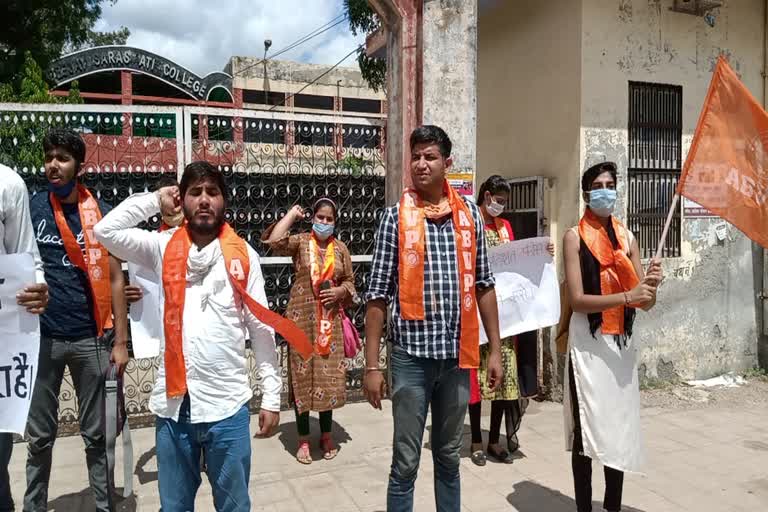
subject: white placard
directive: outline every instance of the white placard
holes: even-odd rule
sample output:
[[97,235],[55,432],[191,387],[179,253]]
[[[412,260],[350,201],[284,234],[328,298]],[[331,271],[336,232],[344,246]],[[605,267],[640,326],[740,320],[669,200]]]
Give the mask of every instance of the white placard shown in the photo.
[[[539,329],[557,324],[560,317],[560,300],[558,280],[553,259],[546,249],[550,239],[546,237],[526,239],[496,246],[489,249],[488,255],[490,266],[496,280],[496,293],[499,312],[499,323],[501,338]],[[480,343],[487,343],[487,337],[481,321]]]
[[134,358],[152,358],[159,355],[160,341],[163,335],[163,324],[161,315],[160,294],[161,290],[160,279],[155,271],[132,263],[128,263],[129,280],[132,285],[140,287],[143,293],[143,298],[139,301],[130,305],[130,312],[129,317],[131,325],[131,335]]
[[38,367],[40,338],[39,317],[30,313],[16,303],[16,294],[26,286],[35,282],[35,266],[32,254],[15,254],[11,255],[0,255],[0,432],[24,433]]

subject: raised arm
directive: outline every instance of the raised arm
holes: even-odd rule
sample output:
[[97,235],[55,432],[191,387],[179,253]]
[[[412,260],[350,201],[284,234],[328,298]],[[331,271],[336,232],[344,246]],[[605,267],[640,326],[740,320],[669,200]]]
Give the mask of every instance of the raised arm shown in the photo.
[[299,238],[295,235],[290,235],[290,230],[294,223],[303,218],[303,210],[299,205],[295,205],[289,211],[281,220],[274,224],[265,231],[262,236],[262,242],[270,246],[276,255],[293,257],[297,252],[299,245]]
[[94,231],[96,237],[106,248],[111,254],[122,260],[130,262],[152,269],[158,268],[162,258],[160,242],[165,235],[140,229],[136,227],[140,222],[160,213],[160,199],[157,193],[147,192],[132,195],[118,205],[110,212],[95,226]]

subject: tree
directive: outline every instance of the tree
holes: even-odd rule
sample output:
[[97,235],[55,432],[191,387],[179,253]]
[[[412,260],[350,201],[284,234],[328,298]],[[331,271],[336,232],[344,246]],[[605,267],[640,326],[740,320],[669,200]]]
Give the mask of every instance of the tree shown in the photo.
[[[369,5],[367,0],[345,0],[345,9],[349,20],[350,28],[354,35],[363,34],[368,34],[376,30],[380,27],[380,21],[373,9]],[[363,78],[374,91],[385,88],[386,84],[386,60],[367,56],[364,48],[358,51],[358,64]]]
[[125,42],[129,33],[124,27],[117,31],[108,33],[94,31],[93,27],[102,14],[101,5],[106,1],[114,3],[118,0],[1,0],[0,5],[0,83],[11,83],[18,91],[25,65],[25,55],[29,52],[38,65],[46,70],[51,62],[61,56],[63,50],[83,48],[106,41],[113,42]]
[[90,30],[88,38],[83,44],[77,47],[67,48],[64,54],[70,53],[76,51],[99,46],[125,45],[131,33],[129,29],[125,27],[121,27],[120,29],[110,32],[103,32]]
[[[18,169],[40,169],[43,165],[43,156],[40,143],[50,126],[42,122],[39,115],[35,118],[33,113],[20,113],[11,117],[3,118],[0,124],[0,161],[8,165],[12,165]],[[79,94],[79,85],[77,81],[72,82],[68,97],[62,100],[50,94],[48,85],[44,80],[42,70],[29,51],[25,56],[24,65],[21,75],[20,87],[17,92],[11,84],[0,84],[0,102],[38,103],[82,103],[82,99]]]

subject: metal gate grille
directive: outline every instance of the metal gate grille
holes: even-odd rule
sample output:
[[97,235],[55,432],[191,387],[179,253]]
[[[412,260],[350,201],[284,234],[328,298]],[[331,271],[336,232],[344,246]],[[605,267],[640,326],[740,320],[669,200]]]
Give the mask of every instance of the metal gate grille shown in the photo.
[[542,236],[544,229],[543,204],[543,177],[531,177],[527,178],[515,178],[507,180],[512,189],[504,216],[512,225],[516,240],[519,239]]
[[[294,203],[309,208],[319,196],[329,196],[339,204],[339,237],[350,249],[358,294],[365,292],[376,219],[384,204],[383,120],[377,118],[299,115],[258,111],[194,108],[102,105],[0,104],[0,162],[15,169],[24,179],[31,194],[47,190],[47,181],[42,170],[42,138],[51,127],[66,126],[81,133],[87,145],[87,158],[83,166],[83,183],[105,202],[114,205],[136,192],[150,190],[165,173],[175,177],[192,160],[206,160],[220,167],[230,183],[232,201],[226,215],[229,222],[261,254],[266,291],[272,310],[284,313],[293,277],[290,258],[273,258],[258,239],[269,224],[281,218]],[[131,360],[125,373],[125,400],[133,424],[149,416],[148,403],[159,361],[150,359]],[[60,433],[76,433],[78,410],[72,379],[67,370],[60,394]],[[350,401],[359,398],[364,357],[362,351],[351,364],[347,379]],[[253,358],[249,356],[249,373],[257,407],[261,393],[260,379]],[[361,306],[348,312],[362,333],[364,310]],[[287,357],[285,350],[281,351],[284,399],[287,393]],[[156,230],[161,220],[158,215],[142,227]],[[379,360],[386,367],[384,346]],[[307,220],[299,229],[309,229]]]
[[[629,82],[629,110],[628,227],[637,237],[643,258],[651,258],[655,253],[680,174],[682,163],[682,86]],[[681,256],[681,209],[677,207],[666,240],[663,256],[668,257]]]

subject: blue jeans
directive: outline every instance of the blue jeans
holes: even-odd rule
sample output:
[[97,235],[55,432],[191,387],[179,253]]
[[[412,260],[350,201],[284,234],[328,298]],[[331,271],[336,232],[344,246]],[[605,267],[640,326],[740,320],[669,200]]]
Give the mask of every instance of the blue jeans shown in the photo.
[[387,512],[413,512],[413,495],[420,458],[423,435],[429,405],[432,409],[432,427],[430,439],[434,465],[434,487],[437,512],[457,512],[461,511],[460,498],[460,450],[462,443],[464,423],[469,397],[469,371],[460,369],[457,359],[439,360],[414,357],[398,346],[394,346],[391,357],[393,418],[394,422],[393,456],[387,496]]
[[245,404],[235,415],[217,422],[191,424],[180,417],[180,422],[158,417],[156,421],[156,441],[159,492],[162,512],[193,512],[196,493],[201,483],[200,471],[201,449],[205,450],[207,473],[212,490],[215,510],[222,512],[250,511],[248,488],[250,470],[251,448],[249,412]]
[[9,433],[0,433],[0,512],[10,512],[14,510],[14,504],[11,493],[9,478],[8,466],[11,458],[13,445],[13,434]]

